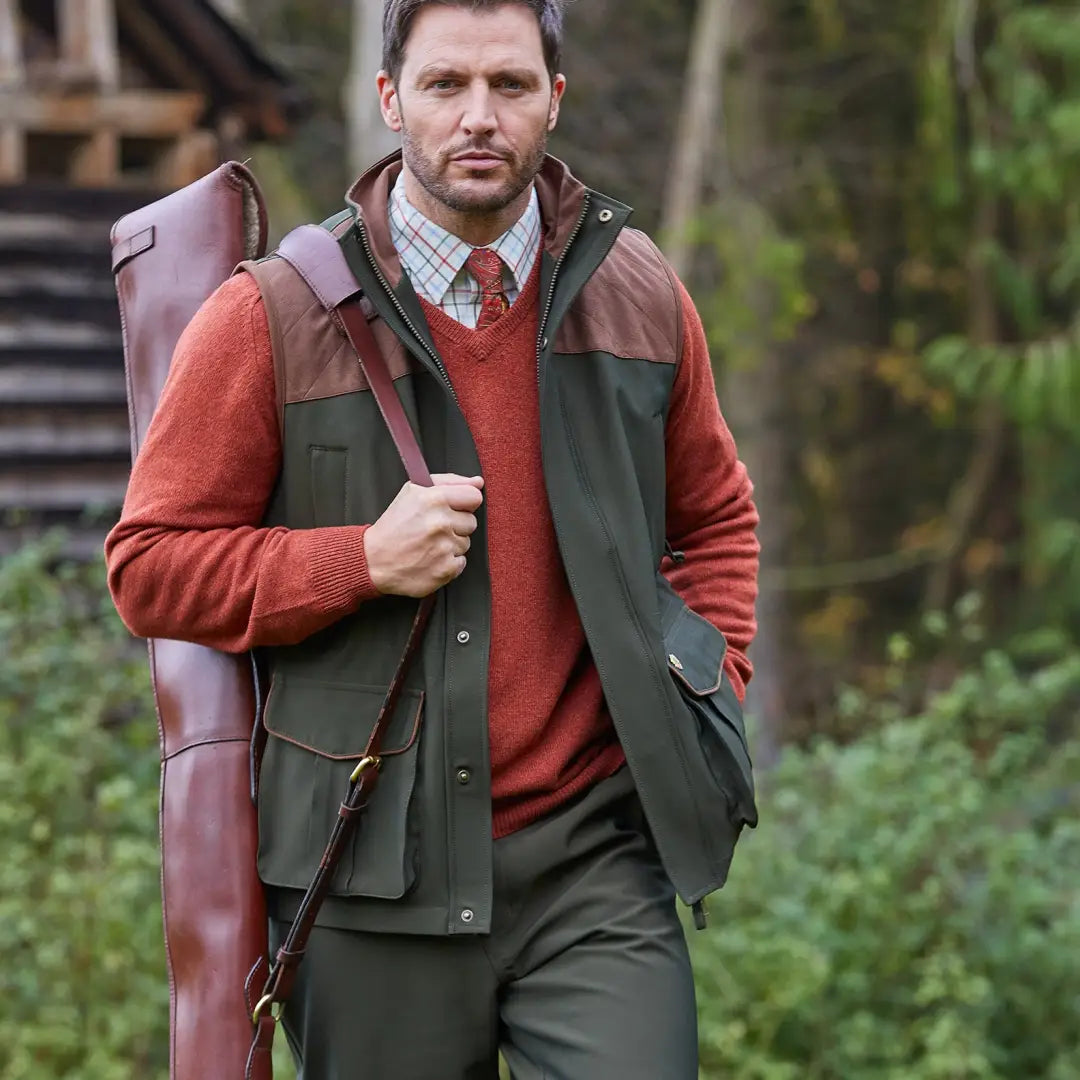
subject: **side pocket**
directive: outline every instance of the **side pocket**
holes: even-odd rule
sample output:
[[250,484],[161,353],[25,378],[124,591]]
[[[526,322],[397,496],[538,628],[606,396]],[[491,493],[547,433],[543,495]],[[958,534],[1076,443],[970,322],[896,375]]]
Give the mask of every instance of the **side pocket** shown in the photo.
[[742,710],[730,681],[722,670],[727,645],[724,637],[713,625],[683,604],[664,634],[669,670],[689,710],[695,718],[703,754],[714,780],[727,798],[732,825],[756,827],[758,820],[755,798],[752,765],[749,753]]
[[[352,771],[363,752],[383,702],[385,688],[318,681],[291,676],[277,678],[268,701],[265,724],[267,739],[261,770],[258,797],[260,877],[265,884],[303,890],[313,877],[332,829]],[[408,820],[415,785],[424,693],[418,690],[405,690],[386,737],[380,781],[333,877],[331,895],[399,899],[413,887],[416,876],[415,839]]]

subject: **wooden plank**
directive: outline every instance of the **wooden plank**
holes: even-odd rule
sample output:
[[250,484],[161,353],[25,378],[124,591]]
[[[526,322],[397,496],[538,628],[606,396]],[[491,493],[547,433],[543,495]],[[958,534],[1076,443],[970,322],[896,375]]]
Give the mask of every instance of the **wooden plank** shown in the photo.
[[26,457],[49,458],[80,457],[84,459],[126,457],[131,450],[126,411],[116,416],[101,415],[89,417],[82,415],[76,418],[60,414],[60,423],[49,415],[38,415],[28,422],[24,417],[13,423],[0,417],[0,458],[16,458]]
[[87,369],[82,370],[42,369],[17,366],[0,369],[0,404],[43,403],[59,405],[80,405],[96,403],[121,403],[126,401],[126,389],[124,373],[120,370],[114,371]]
[[91,134],[110,127],[123,136],[168,138],[182,135],[196,128],[206,106],[206,99],[200,93],[168,91],[124,91],[101,95],[83,93],[65,94],[56,92],[24,90],[15,93],[9,88],[0,88],[0,113],[10,124],[36,133],[75,134]]
[[116,15],[113,0],[56,0],[56,7],[61,60],[76,68],[87,71],[97,86],[104,91],[115,91],[119,85],[119,60],[116,29]]
[[128,466],[119,463],[112,465],[103,465],[79,467],[70,465],[0,471],[0,510],[76,510],[85,507],[117,507],[122,504],[128,481]]

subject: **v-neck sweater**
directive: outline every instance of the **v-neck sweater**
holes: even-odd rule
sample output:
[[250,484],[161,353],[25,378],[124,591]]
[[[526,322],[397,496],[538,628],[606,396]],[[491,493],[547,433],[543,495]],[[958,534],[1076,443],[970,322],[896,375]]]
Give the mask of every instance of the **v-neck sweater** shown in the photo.
[[542,471],[536,349],[539,318],[539,258],[519,298],[496,322],[483,329],[471,329],[427,301],[421,300],[431,333],[473,437],[483,473],[488,562],[491,586],[491,625],[487,706],[493,809],[493,834],[497,839],[534,822],[612,773],[625,763],[560,556]]

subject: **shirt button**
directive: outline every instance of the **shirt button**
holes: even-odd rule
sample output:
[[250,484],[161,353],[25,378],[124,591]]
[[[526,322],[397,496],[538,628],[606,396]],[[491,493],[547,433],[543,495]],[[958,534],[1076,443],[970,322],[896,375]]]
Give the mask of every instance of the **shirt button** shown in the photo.
[[468,785],[471,781],[471,774],[469,770],[463,768],[457,772],[457,781],[463,786]]
[[457,638],[458,643],[462,645],[467,645],[471,639],[471,635],[467,630],[463,630],[458,633]]
[[462,922],[467,924],[472,922],[474,919],[474,912],[470,909],[466,908],[461,911],[460,918]]

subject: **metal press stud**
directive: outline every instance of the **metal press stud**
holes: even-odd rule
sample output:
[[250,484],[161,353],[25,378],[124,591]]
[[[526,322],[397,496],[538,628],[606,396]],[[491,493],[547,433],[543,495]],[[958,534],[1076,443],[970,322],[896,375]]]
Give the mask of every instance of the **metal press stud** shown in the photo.
[[598,218],[601,223],[606,224],[612,220],[614,216],[613,212],[609,209],[604,209],[599,212]]

